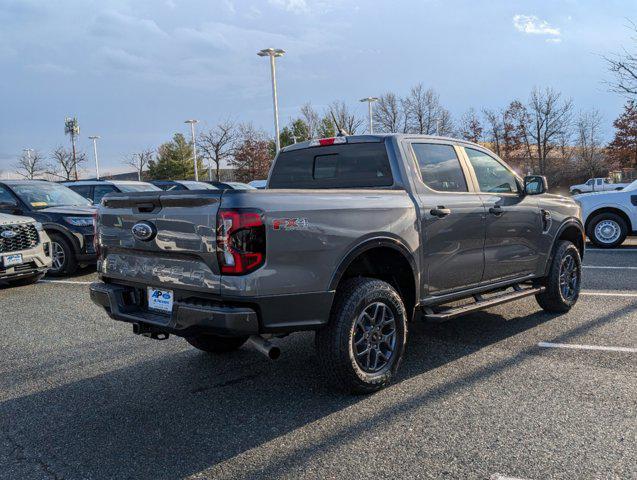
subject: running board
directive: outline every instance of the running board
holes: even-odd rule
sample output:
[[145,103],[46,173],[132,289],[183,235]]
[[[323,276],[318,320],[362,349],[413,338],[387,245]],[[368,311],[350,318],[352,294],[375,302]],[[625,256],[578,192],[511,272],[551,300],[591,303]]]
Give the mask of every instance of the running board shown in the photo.
[[475,303],[458,307],[446,309],[435,313],[431,307],[426,308],[423,317],[427,320],[439,323],[467,314],[523,298],[529,296],[538,294],[544,291],[545,287],[522,288],[516,285],[514,291],[486,299],[479,295],[474,295]]

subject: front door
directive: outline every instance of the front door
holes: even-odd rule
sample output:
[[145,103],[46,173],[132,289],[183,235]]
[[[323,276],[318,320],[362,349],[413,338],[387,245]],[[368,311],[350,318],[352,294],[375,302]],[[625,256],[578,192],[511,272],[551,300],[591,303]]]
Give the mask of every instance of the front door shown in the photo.
[[484,262],[483,252],[485,229],[485,211],[479,194],[471,191],[467,177],[467,168],[460,159],[458,147],[448,143],[414,141],[410,147],[419,167],[422,182],[415,186],[420,204],[423,253],[423,264],[427,273],[423,277],[423,291],[434,295],[461,289],[478,284],[482,277]]
[[464,147],[467,158],[475,174],[475,179],[480,190],[486,211],[486,231],[484,251],[485,263],[483,282],[521,277],[536,272],[539,257],[538,247],[543,226],[541,212],[536,199],[532,196],[523,194],[521,186],[514,173],[501,162],[484,151],[472,148]]

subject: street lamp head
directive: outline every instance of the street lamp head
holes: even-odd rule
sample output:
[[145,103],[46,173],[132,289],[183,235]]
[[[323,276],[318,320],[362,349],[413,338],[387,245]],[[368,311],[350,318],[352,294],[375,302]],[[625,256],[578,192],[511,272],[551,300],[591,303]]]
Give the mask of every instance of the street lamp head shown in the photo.
[[359,100],[361,101],[359,102],[375,102],[379,101],[379,98],[377,97],[367,97]]
[[258,52],[257,53],[258,56],[264,57],[268,56],[279,57],[283,56],[286,52],[285,51],[281,49],[267,48],[268,49],[263,49]]
[[198,120],[194,119],[190,119],[183,122],[189,124],[194,124],[198,123]]
[[87,137],[92,140],[96,140],[101,138],[100,136],[95,135]]

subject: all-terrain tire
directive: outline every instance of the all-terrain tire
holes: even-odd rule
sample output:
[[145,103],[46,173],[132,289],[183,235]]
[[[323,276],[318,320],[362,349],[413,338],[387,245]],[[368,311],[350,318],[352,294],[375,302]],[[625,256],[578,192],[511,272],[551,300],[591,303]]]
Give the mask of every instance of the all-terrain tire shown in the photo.
[[187,342],[194,347],[200,350],[210,353],[227,353],[238,349],[246,342],[248,338],[247,336],[233,337],[225,337],[209,334],[202,334],[194,336],[186,337]]
[[[385,387],[396,373],[404,354],[407,337],[407,315],[401,298],[394,288],[386,282],[376,279],[359,277],[347,280],[337,290],[328,325],[317,331],[315,340],[319,361],[327,379],[339,390],[351,393],[370,393]],[[381,346],[377,343],[371,348],[376,349],[375,358],[385,364],[378,371],[366,370],[360,361],[371,363],[369,353],[366,359],[357,360],[361,354],[356,355],[355,349],[360,349],[360,342],[363,335],[370,343],[373,329],[377,336],[375,342],[378,342],[378,331],[381,338],[391,335],[391,324],[396,328],[393,337],[393,348],[389,354],[389,341]],[[366,334],[359,323],[368,311],[373,312],[380,308],[384,320],[376,322]],[[388,325],[378,330],[379,326],[386,321]],[[379,356],[379,347],[383,352]],[[380,315],[374,315],[374,320]]]
[[[569,311],[577,301],[579,296],[581,281],[581,259],[579,251],[572,242],[563,240],[556,245],[554,253],[549,270],[548,276],[544,278],[539,283],[545,287],[545,291],[535,296],[538,303],[545,311],[553,313],[565,313]],[[566,271],[566,267],[572,263],[574,270],[572,274]],[[569,282],[568,287],[560,282],[563,280]]]

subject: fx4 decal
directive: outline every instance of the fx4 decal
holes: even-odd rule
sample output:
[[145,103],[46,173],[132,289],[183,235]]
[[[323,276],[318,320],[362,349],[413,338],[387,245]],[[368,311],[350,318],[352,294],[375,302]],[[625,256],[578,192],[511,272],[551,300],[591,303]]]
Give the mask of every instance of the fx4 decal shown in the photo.
[[305,218],[277,218],[272,221],[273,230],[277,231],[282,230],[306,230],[309,226],[309,221]]

